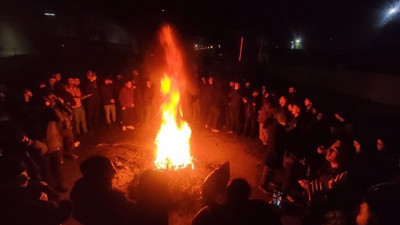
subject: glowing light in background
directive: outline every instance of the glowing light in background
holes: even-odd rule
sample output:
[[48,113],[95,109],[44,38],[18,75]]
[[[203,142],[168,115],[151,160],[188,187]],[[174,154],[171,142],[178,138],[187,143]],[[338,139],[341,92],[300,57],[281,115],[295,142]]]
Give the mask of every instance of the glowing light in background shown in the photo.
[[45,12],[44,15],[46,16],[50,16],[54,17],[56,14],[55,13]]
[[382,26],[386,25],[389,22],[397,15],[400,9],[400,2],[399,2],[392,4],[383,6],[385,7],[381,11],[381,17],[379,25]]

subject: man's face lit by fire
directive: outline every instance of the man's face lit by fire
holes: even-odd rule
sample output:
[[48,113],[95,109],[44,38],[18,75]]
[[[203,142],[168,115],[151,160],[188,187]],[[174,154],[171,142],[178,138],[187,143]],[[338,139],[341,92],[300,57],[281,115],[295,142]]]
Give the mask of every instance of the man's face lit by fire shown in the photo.
[[339,152],[335,147],[331,147],[327,150],[325,158],[329,162],[336,163],[338,162]]
[[18,177],[17,179],[18,187],[25,188],[27,187],[29,182],[30,178],[26,170],[24,170]]
[[74,79],[72,78],[68,78],[67,83],[69,84],[67,85],[73,86],[74,84]]
[[213,77],[209,77],[208,80],[208,82],[211,86],[214,82],[214,81]]
[[297,90],[293,87],[289,87],[288,92],[290,94],[294,94],[296,91]]
[[129,81],[125,83],[125,87],[129,88],[130,90],[133,86],[133,83],[130,81]]
[[323,118],[323,113],[318,113],[317,116],[317,121],[321,121]]
[[252,96],[255,97],[257,97],[259,94],[259,92],[255,90],[255,91],[252,92]]
[[239,90],[240,88],[240,83],[236,82],[234,85],[234,90]]
[[291,111],[293,115],[298,115],[300,113],[300,109],[299,106],[298,106],[294,104],[293,106],[292,104]]
[[230,87],[234,87],[234,82],[232,81],[230,81],[229,84]]
[[250,88],[250,82],[246,82],[245,85],[246,88]]
[[86,75],[89,80],[90,78],[93,74],[94,73],[90,70],[88,71],[87,71]]
[[24,93],[24,98],[29,100],[32,96],[33,98],[33,95],[31,91],[29,90],[25,90]]
[[74,85],[78,87],[80,84],[80,79],[79,78],[75,78],[74,81]]
[[385,146],[385,144],[383,140],[381,139],[377,139],[377,147],[378,151],[383,151],[383,150]]
[[49,80],[49,85],[52,86],[55,84],[56,80],[55,78],[51,77]]
[[304,103],[304,104],[306,107],[310,107],[312,104],[312,102],[307,98],[305,98]]
[[285,96],[281,96],[279,99],[279,103],[281,107],[285,107],[287,103],[287,100]]
[[55,76],[56,81],[59,82],[61,79],[61,74],[60,73],[56,73]]
[[134,77],[139,75],[139,71],[138,70],[134,70],[133,69],[132,74]]

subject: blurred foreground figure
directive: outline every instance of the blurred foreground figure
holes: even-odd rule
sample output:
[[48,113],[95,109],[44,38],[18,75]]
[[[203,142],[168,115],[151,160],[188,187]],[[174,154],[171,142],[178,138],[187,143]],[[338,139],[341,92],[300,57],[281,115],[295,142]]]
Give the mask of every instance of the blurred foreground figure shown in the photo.
[[192,225],[216,225],[223,224],[223,219],[224,212],[223,205],[225,201],[226,191],[226,186],[228,182],[230,177],[230,173],[229,162],[226,162],[218,168],[209,174],[205,180],[202,187],[202,196],[205,206],[199,210],[192,221]]
[[26,164],[17,158],[0,156],[0,224],[15,225],[58,225],[66,221],[69,217],[72,208],[70,202],[66,201],[57,202],[57,195],[49,189],[45,183],[33,180],[31,183],[27,170]]
[[168,216],[168,211],[167,204],[169,199],[168,188],[168,181],[163,173],[157,171],[147,170],[142,175],[139,182],[138,191],[137,203],[135,209],[135,215],[131,215],[130,225],[168,225],[169,221]]
[[396,225],[400,224],[400,196],[399,192],[400,188],[400,183],[391,183],[393,184],[385,183],[387,184],[382,184],[371,187],[367,192],[365,197],[360,206],[359,214],[357,216],[356,221],[357,225]]
[[74,207],[73,218],[86,225],[107,225],[112,224],[117,225],[122,224],[126,224],[130,215],[133,213],[134,203],[125,198],[124,194],[112,188],[112,179],[116,172],[112,163],[108,158],[101,156],[94,156],[83,162],[80,167],[83,177],[76,182],[71,192],[70,197]]

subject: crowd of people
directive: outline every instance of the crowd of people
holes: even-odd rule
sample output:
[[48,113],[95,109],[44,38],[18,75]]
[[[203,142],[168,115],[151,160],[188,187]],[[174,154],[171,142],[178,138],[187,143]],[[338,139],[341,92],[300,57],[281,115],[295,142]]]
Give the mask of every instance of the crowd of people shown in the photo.
[[[83,137],[99,127],[101,120],[106,127],[119,126],[122,133],[144,124],[149,124],[156,112],[153,107],[155,93],[151,79],[145,79],[135,69],[130,76],[105,77],[100,83],[95,72],[89,70],[83,83],[77,76],[70,76],[63,80],[60,73],[52,74],[46,82],[41,82],[35,90],[27,89],[17,96],[9,96],[6,86],[0,86],[0,196],[0,218],[8,224],[60,224],[69,218],[71,212],[75,219],[85,224],[168,224],[167,197],[165,182],[157,172],[149,171],[145,173],[139,186],[140,197],[137,202],[130,201],[120,192],[113,189],[111,184],[115,171],[111,161],[105,157],[95,156],[84,161],[80,167],[83,177],[77,181],[70,194],[70,201],[59,201],[59,194],[67,191],[60,168],[65,158],[77,159],[76,149]],[[262,176],[258,188],[266,195],[270,196],[277,193],[286,204],[303,203],[308,206],[302,224],[350,224],[355,221],[360,225],[372,225],[400,224],[398,216],[389,213],[399,209],[400,199],[397,192],[400,164],[398,151],[392,148],[388,140],[378,134],[373,142],[364,139],[363,131],[358,132],[343,111],[337,111],[330,114],[322,112],[314,103],[311,96],[301,96],[292,85],[287,92],[280,93],[264,85],[252,85],[250,81],[240,82],[217,82],[213,76],[199,78],[200,90],[197,95],[183,98],[183,117],[191,123],[200,123],[207,129],[216,134],[225,129],[227,135],[247,137],[259,142],[264,155]],[[193,219],[193,224],[250,224],[258,224],[266,224],[280,224],[279,216],[265,201],[249,199],[251,188],[244,179],[235,179],[228,186],[226,181],[222,187],[208,195],[202,194],[206,204]],[[363,194],[372,186],[372,191]],[[391,182],[385,185],[377,184]]]
[[[240,82],[230,81],[229,85],[219,84],[211,77],[201,77],[202,94],[198,97],[200,119],[206,128],[211,128],[211,132],[218,133],[224,126],[228,134],[253,138],[258,137],[259,144],[263,146],[264,158],[264,168],[258,189],[268,196],[279,196],[279,201],[287,204],[304,203],[308,206],[302,224],[352,224],[355,220],[359,204],[366,190],[371,186],[387,182],[400,182],[400,152],[393,148],[383,134],[378,132],[372,141],[366,130],[358,131],[343,111],[339,110],[330,114],[321,111],[314,103],[311,96],[300,96],[294,86],[290,86],[287,91],[280,93],[273,89],[269,89],[265,86],[252,86],[249,81],[245,81],[243,89]],[[390,211],[399,209],[399,193],[391,192],[392,201],[386,206],[381,206]],[[399,224],[398,216],[386,214],[389,218],[377,223],[358,223],[361,224]]]

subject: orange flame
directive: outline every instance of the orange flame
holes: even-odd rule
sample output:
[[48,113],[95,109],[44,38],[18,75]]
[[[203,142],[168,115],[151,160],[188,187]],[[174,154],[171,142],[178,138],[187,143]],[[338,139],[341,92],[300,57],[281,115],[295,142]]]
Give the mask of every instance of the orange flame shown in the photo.
[[191,130],[188,124],[182,118],[182,111],[179,104],[180,100],[180,87],[182,86],[183,72],[183,62],[181,53],[178,47],[171,28],[170,26],[166,25],[161,28],[160,37],[160,41],[165,51],[166,63],[166,71],[163,78],[161,80],[161,92],[164,97],[164,100],[161,106],[162,118],[161,128],[160,129],[155,140],[157,148],[155,163],[156,168],[161,169],[180,169],[189,166],[193,167],[192,158],[190,154],[190,144]]

